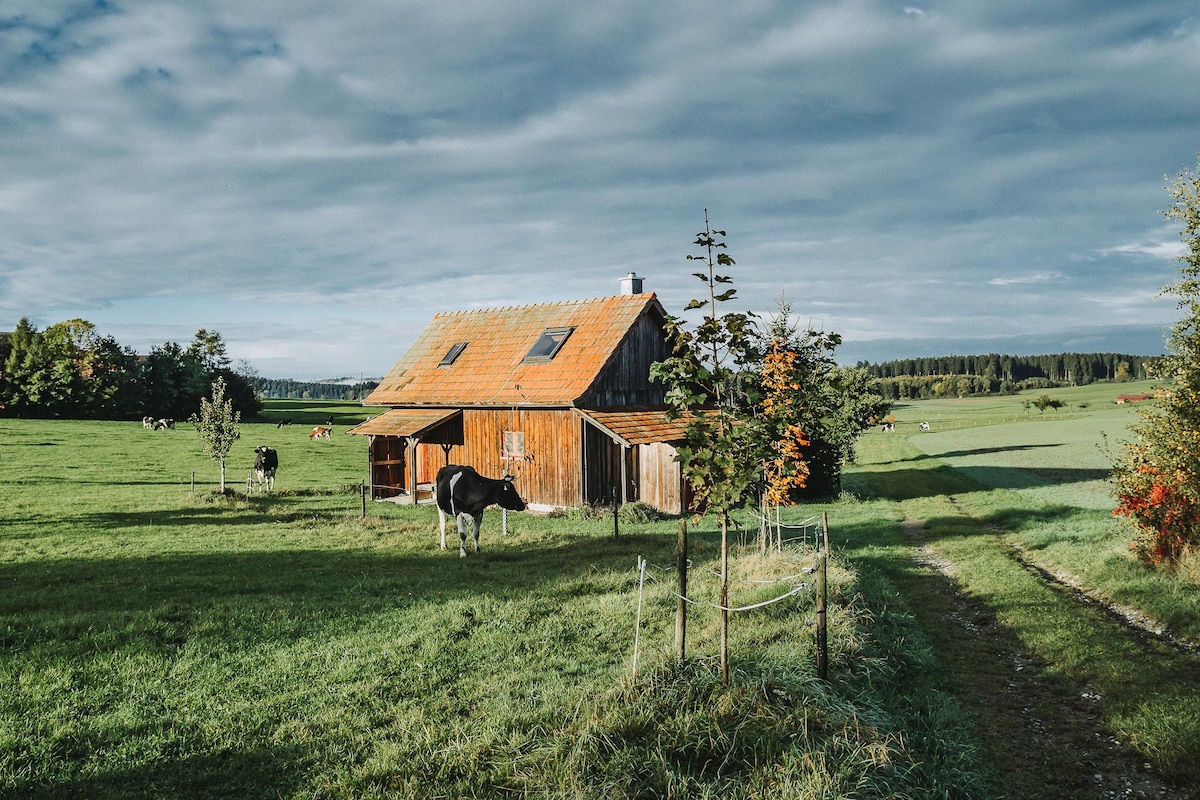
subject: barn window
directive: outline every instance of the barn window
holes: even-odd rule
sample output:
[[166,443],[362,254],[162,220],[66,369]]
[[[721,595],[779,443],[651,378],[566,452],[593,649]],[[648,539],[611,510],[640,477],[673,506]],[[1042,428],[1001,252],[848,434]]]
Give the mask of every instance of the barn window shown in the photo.
[[523,360],[527,362],[549,361],[555,356],[574,329],[569,327],[563,328],[550,328],[545,330],[534,344]]
[[459,342],[452,345],[451,347],[439,362],[439,366],[448,366],[454,363],[454,362],[468,345],[468,342]]
[[507,459],[524,459],[525,455],[525,436],[524,432],[514,431],[503,431],[502,458]]

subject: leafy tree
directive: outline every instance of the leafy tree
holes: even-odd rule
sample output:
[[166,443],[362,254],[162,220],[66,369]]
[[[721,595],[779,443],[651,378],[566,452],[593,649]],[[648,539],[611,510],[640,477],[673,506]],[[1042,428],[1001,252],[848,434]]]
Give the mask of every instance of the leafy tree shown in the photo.
[[167,342],[160,346],[154,346],[141,364],[138,376],[139,393],[142,400],[144,414],[160,417],[189,418],[199,406],[200,401],[211,384],[211,379],[202,362],[188,354],[177,342]]
[[[781,303],[779,312],[763,334],[764,352],[768,357],[773,347],[782,353],[790,353],[787,376],[789,421],[807,440],[801,450],[806,472],[804,481],[788,487],[790,497],[818,497],[834,495],[840,490],[843,465],[854,462],[856,443],[862,432],[880,421],[891,406],[878,389],[878,381],[863,368],[838,366],[833,353],[842,341],[840,335],[810,328],[802,332],[791,324],[788,304]],[[766,447],[787,434],[778,426],[768,426]],[[760,391],[765,395],[771,392],[765,381],[769,373],[765,356],[760,369],[765,383]]]
[[1186,251],[1176,260],[1181,263],[1179,279],[1162,292],[1176,296],[1184,316],[1173,325],[1167,344],[1168,353],[1151,366],[1154,375],[1166,381],[1148,408],[1139,409],[1140,420],[1130,428],[1137,438],[1123,445],[1114,464],[1113,475],[1118,503],[1114,514],[1129,517],[1136,531],[1131,547],[1144,562],[1173,568],[1183,554],[1200,548],[1200,174],[1185,169],[1166,188],[1174,203],[1162,213],[1169,219],[1179,222]]
[[57,416],[76,418],[108,418],[128,413],[129,394],[135,357],[131,352],[123,350],[113,338],[102,336],[91,322],[78,318],[51,325],[43,334],[46,355],[51,364],[53,402],[42,401],[47,411]]
[[199,328],[195,334],[186,351],[188,357],[198,362],[210,373],[215,373],[229,368],[231,361],[227,354],[226,348],[220,333],[216,331],[209,331],[205,328]]
[[224,379],[226,384],[228,397],[232,400],[234,408],[238,410],[244,418],[253,418],[258,416],[263,407],[263,402],[254,387],[251,378],[226,366],[210,374],[210,379],[214,377],[220,377]]
[[801,410],[798,406],[797,395],[802,389],[799,355],[788,347],[789,343],[785,338],[773,336],[768,343],[761,374],[763,431],[766,448],[769,452],[764,471],[763,502],[765,506],[791,505],[792,493],[806,485],[811,470],[804,456],[804,449],[811,444],[800,420]]
[[39,375],[45,371],[47,362],[42,335],[28,319],[23,316],[7,341],[5,358],[0,377],[0,403],[7,413],[17,416],[33,416],[38,409],[40,394],[38,389]]
[[744,504],[759,484],[761,474],[759,421],[752,409],[758,397],[743,379],[743,368],[755,360],[757,353],[751,314],[722,311],[722,305],[736,296],[731,277],[717,272],[736,263],[725,251],[724,231],[712,231],[705,211],[705,229],[698,233],[694,245],[702,250],[701,255],[688,255],[687,260],[700,262],[706,269],[693,273],[707,289],[707,298],[689,302],[684,311],[703,309],[703,317],[693,332],[685,329],[683,320],[669,315],[665,326],[673,348],[672,356],[651,366],[651,376],[663,381],[668,387],[666,398],[671,418],[686,418],[685,442],[678,450],[677,458],[699,504],[717,517],[721,528],[721,660],[723,681],[728,683],[728,531],[730,511]]
[[1048,408],[1056,410],[1064,406],[1064,401],[1042,394],[1033,403],[1034,407],[1038,408],[1039,412],[1043,413]]
[[226,458],[234,443],[240,436],[239,426],[240,420],[240,413],[234,410],[232,400],[225,396],[226,386],[223,378],[218,377],[213,383],[211,398],[201,398],[199,412],[191,416],[190,420],[198,433],[206,453],[220,465],[220,492],[225,493]]

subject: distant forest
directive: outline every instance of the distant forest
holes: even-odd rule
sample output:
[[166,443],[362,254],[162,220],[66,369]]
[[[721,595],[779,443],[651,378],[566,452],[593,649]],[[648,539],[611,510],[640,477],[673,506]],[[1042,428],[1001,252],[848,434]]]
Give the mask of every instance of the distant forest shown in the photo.
[[950,356],[904,359],[873,364],[860,362],[856,365],[878,380],[878,390],[888,400],[937,398],[987,394],[1005,394],[1027,389],[1089,384],[1100,381],[1121,382],[1148,378],[1147,366],[1159,357],[1110,353],[1070,353],[1031,356],[993,355]]
[[305,382],[288,379],[279,379],[251,377],[250,382],[257,394],[261,397],[269,399],[361,400],[365,397],[378,385],[378,381],[363,381],[352,383],[346,383],[330,381]]

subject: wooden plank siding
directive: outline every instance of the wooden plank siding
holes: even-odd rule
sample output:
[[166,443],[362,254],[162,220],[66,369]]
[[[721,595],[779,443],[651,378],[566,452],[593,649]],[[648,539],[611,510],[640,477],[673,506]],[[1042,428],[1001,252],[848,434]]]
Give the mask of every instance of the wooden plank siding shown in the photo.
[[675,447],[666,443],[651,443],[638,446],[638,482],[641,488],[641,501],[666,513],[681,514],[690,506],[691,497],[678,465],[674,460],[677,451]]
[[588,408],[654,406],[665,403],[665,388],[661,382],[648,380],[651,364],[671,356],[670,348],[663,334],[663,318],[655,307],[649,307],[630,329],[599,373],[598,377],[589,390],[575,405]]
[[[581,450],[581,421],[570,410],[522,409],[464,409],[462,416],[462,444],[451,447],[448,456],[440,444],[419,443],[416,457],[419,483],[432,483],[438,470],[448,462],[473,466],[483,476],[498,478],[507,473],[517,475],[516,486],[526,502],[536,506],[563,507],[578,505],[582,502],[579,490],[583,480],[577,457]],[[517,460],[504,459],[501,454],[504,431],[517,431],[525,434],[525,458]]]

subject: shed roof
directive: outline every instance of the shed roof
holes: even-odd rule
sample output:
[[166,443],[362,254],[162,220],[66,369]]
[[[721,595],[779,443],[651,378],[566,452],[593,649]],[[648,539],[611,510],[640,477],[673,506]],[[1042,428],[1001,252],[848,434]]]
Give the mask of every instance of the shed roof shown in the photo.
[[666,410],[651,410],[616,410],[610,411],[588,410],[578,410],[582,417],[605,430],[626,445],[639,445],[660,442],[676,442],[685,440],[686,423],[685,419],[668,420]]
[[[623,340],[642,315],[652,312],[666,314],[653,292],[556,303],[437,314],[373,392],[364,401],[364,405],[423,406],[571,406],[590,389]],[[570,333],[553,357],[531,360],[526,356],[546,330],[570,329]],[[450,364],[442,363],[456,345],[466,343]]]
[[462,412],[456,409],[391,409],[348,430],[348,434],[378,435],[404,437],[411,436],[419,436],[450,418]]

